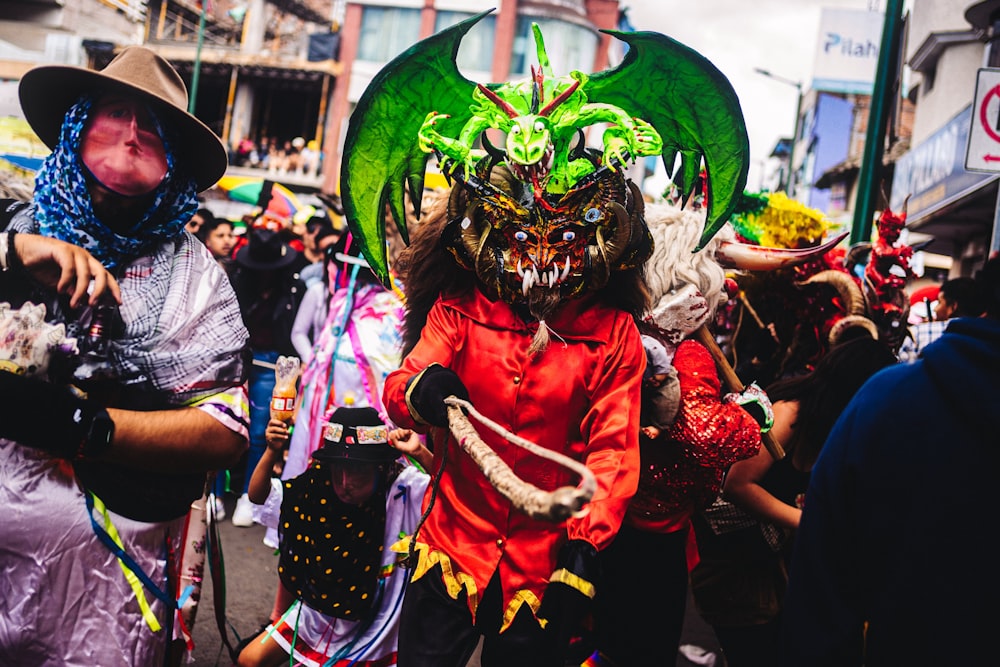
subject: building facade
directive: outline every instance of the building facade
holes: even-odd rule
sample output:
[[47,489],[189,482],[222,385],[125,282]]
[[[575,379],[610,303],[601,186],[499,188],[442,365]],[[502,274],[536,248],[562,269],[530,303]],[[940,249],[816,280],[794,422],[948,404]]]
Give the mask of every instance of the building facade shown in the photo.
[[911,97],[916,106],[911,149],[897,161],[891,196],[892,207],[901,208],[906,201],[909,230],[929,235],[933,240],[927,249],[953,257],[953,275],[970,275],[992,250],[996,250],[995,227],[997,196],[997,178],[995,174],[969,171],[965,167],[967,143],[972,120],[977,74],[980,68],[1000,66],[1000,50],[990,44],[998,36],[997,21],[1000,16],[1000,0],[971,4],[966,0],[913,0],[909,18],[905,61],[912,73]]
[[39,63],[70,64],[101,69],[124,45],[143,43],[171,62],[186,80],[193,99],[193,112],[220,135],[231,151],[234,169],[245,165],[240,146],[254,144],[262,153],[269,144],[283,149],[300,140],[322,152],[320,167],[312,172],[276,173],[283,183],[307,190],[338,191],[340,152],[350,113],[371,79],[383,66],[415,42],[457,22],[494,8],[464,39],[458,64],[469,79],[484,82],[526,77],[535,57],[530,22],[540,23],[554,69],[562,74],[572,69],[596,71],[607,67],[610,37],[597,31],[618,26],[619,0],[369,0],[361,3],[342,0],[218,0],[203,4],[194,0],[80,0],[71,3],[58,0],[0,0],[0,79],[10,82],[9,91],[24,72]]

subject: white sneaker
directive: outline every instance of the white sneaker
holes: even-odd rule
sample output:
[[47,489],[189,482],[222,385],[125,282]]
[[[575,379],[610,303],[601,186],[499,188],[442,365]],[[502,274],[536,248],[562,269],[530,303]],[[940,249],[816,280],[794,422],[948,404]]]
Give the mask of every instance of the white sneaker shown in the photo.
[[216,496],[215,501],[215,515],[216,519],[220,521],[224,519],[227,515],[224,503],[222,499]]
[[684,644],[679,647],[679,652],[691,663],[695,665],[701,665],[707,667],[715,667],[717,660],[717,655],[699,646],[688,644]]
[[254,523],[252,513],[252,504],[247,494],[243,494],[238,499],[232,518],[232,525],[239,527],[251,527]]
[[269,528],[268,527],[262,540],[263,544],[272,549],[279,549],[277,530],[273,528]]

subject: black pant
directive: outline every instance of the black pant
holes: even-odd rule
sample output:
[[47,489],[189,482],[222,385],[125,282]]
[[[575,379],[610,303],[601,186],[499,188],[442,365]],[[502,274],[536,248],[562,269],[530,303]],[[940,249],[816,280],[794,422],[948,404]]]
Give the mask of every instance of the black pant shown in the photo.
[[600,553],[604,584],[597,590],[595,621],[598,649],[618,667],[657,667],[674,665],[681,636],[687,599],[688,573],[686,558],[687,529],[665,534],[640,531],[623,524],[614,541]]
[[499,576],[495,573],[481,597],[474,622],[468,607],[466,591],[462,590],[457,600],[450,597],[441,579],[440,566],[436,566],[420,579],[408,584],[401,611],[398,647],[398,667],[465,667],[482,635],[483,645],[481,656],[481,667],[562,667],[562,658],[553,656],[555,651],[548,636],[541,628],[527,605],[520,608],[511,624],[503,633],[498,632],[502,624],[503,604]]
[[780,624],[780,615],[770,621],[759,625],[729,627],[713,626],[726,660],[727,667],[772,667],[778,664],[778,654],[777,650]]

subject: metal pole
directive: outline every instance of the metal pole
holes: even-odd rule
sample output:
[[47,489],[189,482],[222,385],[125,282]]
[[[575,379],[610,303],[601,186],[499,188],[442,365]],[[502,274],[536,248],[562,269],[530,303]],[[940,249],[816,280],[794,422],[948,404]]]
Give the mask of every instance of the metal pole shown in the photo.
[[797,97],[796,114],[794,128],[794,133],[789,150],[789,175],[786,193],[790,198],[795,199],[796,174],[795,157],[795,148],[799,139],[801,128],[801,119],[803,95],[801,83],[796,83],[797,93]]
[[884,172],[882,163],[888,114],[891,107],[892,98],[896,93],[896,77],[899,67],[899,43],[902,24],[901,15],[903,0],[888,0],[885,14],[883,31],[875,80],[872,95],[865,143],[859,176],[853,223],[849,243],[853,245],[870,240],[876,195],[879,191],[879,182]]
[[188,112],[194,115],[196,106],[197,95],[199,86],[201,59],[201,54],[204,38],[204,34],[206,22],[206,6],[207,0],[201,0],[201,10],[197,35],[197,43],[195,59],[193,67],[192,81]]
[[995,206],[993,226],[991,234],[989,252],[988,250],[987,258],[992,257],[994,253],[1000,252],[1000,183],[998,183],[998,192]]

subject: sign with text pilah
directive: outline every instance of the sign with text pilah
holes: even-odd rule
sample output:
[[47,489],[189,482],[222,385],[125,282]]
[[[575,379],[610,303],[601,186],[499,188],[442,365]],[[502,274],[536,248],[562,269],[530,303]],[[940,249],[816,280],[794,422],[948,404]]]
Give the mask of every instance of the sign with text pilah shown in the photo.
[[973,104],[965,166],[966,170],[995,173],[1000,171],[1000,68],[980,68],[978,72],[975,99]]

